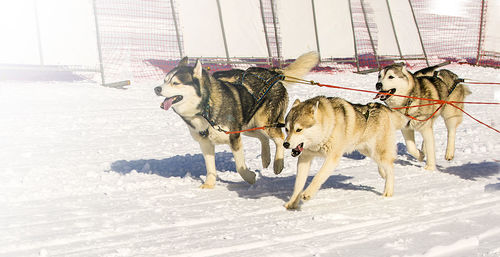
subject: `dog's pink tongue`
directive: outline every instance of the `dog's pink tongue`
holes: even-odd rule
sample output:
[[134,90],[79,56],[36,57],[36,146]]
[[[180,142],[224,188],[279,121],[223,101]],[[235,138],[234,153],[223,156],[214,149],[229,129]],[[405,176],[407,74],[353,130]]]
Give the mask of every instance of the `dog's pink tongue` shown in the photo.
[[172,105],[175,98],[173,97],[171,98],[166,98],[162,104],[162,108],[165,110],[168,110]]

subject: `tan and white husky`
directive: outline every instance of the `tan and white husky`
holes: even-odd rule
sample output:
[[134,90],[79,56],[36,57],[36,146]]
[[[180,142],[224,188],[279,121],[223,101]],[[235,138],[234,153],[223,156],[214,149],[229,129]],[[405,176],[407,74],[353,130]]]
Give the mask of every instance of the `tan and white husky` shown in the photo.
[[[293,105],[285,120],[285,125],[287,136],[284,143],[284,147],[292,150],[292,156],[298,157],[296,181],[291,199],[284,206],[288,209],[297,209],[301,200],[308,200],[314,196],[336,167],[343,154],[356,150],[377,162],[379,173],[385,180],[384,196],[392,196],[394,191],[394,182],[393,163],[396,157],[395,130],[399,129],[407,123],[404,116],[379,103],[370,103],[366,105],[352,104],[340,98],[319,96],[302,102],[296,100]],[[323,156],[325,160],[321,168],[316,174],[308,187],[303,191],[310,169],[311,162],[315,156]]]

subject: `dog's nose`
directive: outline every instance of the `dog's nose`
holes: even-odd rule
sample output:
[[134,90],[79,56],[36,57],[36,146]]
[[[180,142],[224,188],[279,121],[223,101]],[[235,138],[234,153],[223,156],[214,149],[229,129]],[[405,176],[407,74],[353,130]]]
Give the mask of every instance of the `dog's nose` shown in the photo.
[[159,85],[158,87],[155,87],[154,92],[155,90],[156,95],[161,96],[162,89]]
[[284,148],[288,149],[290,147],[290,143],[288,142],[284,142],[283,144]]
[[383,85],[381,82],[377,82],[376,85],[376,89],[380,91],[382,89]]

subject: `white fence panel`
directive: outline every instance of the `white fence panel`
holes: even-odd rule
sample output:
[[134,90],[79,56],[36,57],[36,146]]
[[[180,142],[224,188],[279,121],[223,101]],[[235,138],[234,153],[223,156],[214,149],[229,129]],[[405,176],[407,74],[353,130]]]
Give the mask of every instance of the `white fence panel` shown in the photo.
[[266,36],[264,32],[259,2],[254,0],[220,0],[221,10],[228,47],[228,52],[230,57],[268,57],[268,53],[266,43]]
[[40,64],[40,58],[38,49],[36,23],[35,6],[33,0],[19,0],[15,1],[0,1],[0,35],[2,35],[2,39],[0,41],[0,63],[9,64]]
[[44,64],[53,65],[98,65],[98,51],[93,10],[92,0],[38,0],[39,23]]
[[302,0],[277,0],[278,9],[277,14],[279,22],[281,34],[281,38],[282,54],[285,59],[294,59],[306,52],[317,50],[316,42],[316,38],[314,30],[314,22],[311,2]]
[[322,58],[330,57],[335,58],[353,58],[355,54],[354,41],[351,20],[351,15],[348,0],[314,0],[317,25],[320,52]]
[[495,52],[500,54],[500,32],[499,34],[500,26],[500,1],[488,1],[488,4],[486,12],[486,19],[484,37],[484,46],[482,50]]

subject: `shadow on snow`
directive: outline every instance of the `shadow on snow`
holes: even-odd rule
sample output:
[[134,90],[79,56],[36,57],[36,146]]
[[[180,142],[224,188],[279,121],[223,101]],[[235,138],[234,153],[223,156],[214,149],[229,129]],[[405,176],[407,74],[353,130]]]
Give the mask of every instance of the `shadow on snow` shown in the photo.
[[[111,171],[123,174],[127,174],[133,171],[140,173],[151,174],[155,174],[166,178],[173,177],[190,177],[199,179],[201,182],[201,177],[206,175],[204,159],[202,154],[188,154],[183,156],[178,155],[160,160],[154,159],[130,160],[132,161],[123,160],[115,161],[111,166]],[[258,175],[258,182],[254,185],[250,185],[243,181],[239,182],[227,181],[219,179],[219,181],[226,184],[229,190],[237,192],[240,197],[255,199],[269,196],[273,196],[287,201],[293,189],[295,180],[295,176],[282,177],[266,177],[261,174],[260,170],[254,170]],[[487,178],[500,173],[500,164],[495,162],[483,162],[481,163],[470,163],[459,166],[448,167],[440,170],[444,173],[454,175],[466,180],[471,180],[475,181],[478,178]],[[340,174],[334,174],[323,184],[322,188],[328,188],[358,191],[367,191],[381,196],[381,193],[376,191],[373,186],[357,185],[347,182],[353,177]],[[232,153],[224,151],[216,153],[215,157],[217,172],[236,172],[236,169]],[[410,161],[397,159],[395,163],[403,166],[414,165],[411,161],[416,160],[407,153],[404,144],[399,143],[397,150],[399,156],[406,156]],[[357,152],[344,155],[344,157],[355,160],[361,160],[366,157]],[[484,190],[493,191],[500,190],[500,183],[488,185]],[[307,186],[314,176],[309,176],[306,185]]]

